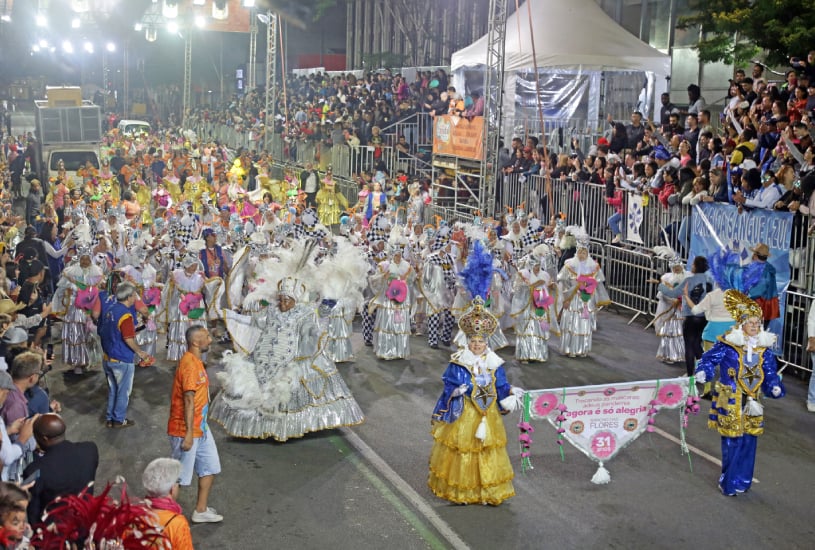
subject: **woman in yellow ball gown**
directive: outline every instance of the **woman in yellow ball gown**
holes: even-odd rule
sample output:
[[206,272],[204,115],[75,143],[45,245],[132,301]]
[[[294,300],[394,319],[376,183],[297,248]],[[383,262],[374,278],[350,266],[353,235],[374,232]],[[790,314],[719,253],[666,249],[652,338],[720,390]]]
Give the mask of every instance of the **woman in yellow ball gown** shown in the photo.
[[487,341],[498,325],[496,318],[483,308],[485,289],[471,293],[477,296],[470,311],[461,317],[458,325],[468,338],[468,347],[453,354],[443,376],[444,388],[432,415],[432,434],[434,442],[430,457],[428,486],[436,496],[458,504],[481,504],[498,505],[515,494],[512,482],[514,474],[506,448],[507,438],[501,415],[517,409],[520,403],[515,393],[522,392],[508,383],[501,358],[488,348]]

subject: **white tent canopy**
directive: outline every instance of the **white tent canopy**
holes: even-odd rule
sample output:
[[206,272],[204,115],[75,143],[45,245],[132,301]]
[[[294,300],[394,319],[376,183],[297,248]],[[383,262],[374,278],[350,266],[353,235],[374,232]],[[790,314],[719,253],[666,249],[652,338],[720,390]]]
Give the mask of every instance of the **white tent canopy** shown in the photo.
[[[611,19],[594,0],[530,0],[535,41],[536,60],[539,68],[579,68],[585,70],[634,70],[652,72],[659,82],[670,74],[671,61],[669,56],[641,41]],[[505,73],[534,68],[528,8],[525,3],[507,19],[505,53]],[[454,72],[465,67],[474,67],[486,64],[487,52],[487,35],[452,55],[451,68]]]

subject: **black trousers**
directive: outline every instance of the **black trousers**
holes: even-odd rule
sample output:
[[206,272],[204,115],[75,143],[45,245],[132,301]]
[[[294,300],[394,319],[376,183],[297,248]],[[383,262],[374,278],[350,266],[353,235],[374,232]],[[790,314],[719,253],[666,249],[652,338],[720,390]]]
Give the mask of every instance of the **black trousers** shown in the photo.
[[688,376],[692,376],[695,371],[695,363],[697,359],[701,358],[703,352],[702,345],[702,333],[708,321],[702,316],[687,316],[683,322],[683,337],[685,349],[685,356],[686,368]]

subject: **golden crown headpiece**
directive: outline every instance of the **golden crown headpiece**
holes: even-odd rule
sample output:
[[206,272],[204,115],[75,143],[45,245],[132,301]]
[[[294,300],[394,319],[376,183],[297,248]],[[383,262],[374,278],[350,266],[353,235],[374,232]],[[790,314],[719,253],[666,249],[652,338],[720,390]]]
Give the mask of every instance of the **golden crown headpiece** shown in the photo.
[[498,326],[498,321],[495,316],[484,308],[484,301],[481,297],[477,297],[473,300],[471,309],[466,314],[462,316],[458,323],[461,330],[470,338],[477,336],[487,339],[494,333]]
[[734,289],[729,289],[724,292],[724,305],[735,321],[740,322],[749,317],[756,317],[763,320],[763,312],[759,304],[741,292]]

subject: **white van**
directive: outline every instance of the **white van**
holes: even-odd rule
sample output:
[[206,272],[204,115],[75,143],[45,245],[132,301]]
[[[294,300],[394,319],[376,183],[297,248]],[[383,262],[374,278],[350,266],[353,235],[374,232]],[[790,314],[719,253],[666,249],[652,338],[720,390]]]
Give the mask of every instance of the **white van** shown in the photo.
[[89,160],[94,167],[98,170],[100,163],[100,151],[98,145],[88,144],[63,144],[52,146],[42,146],[42,160],[46,169],[49,180],[56,177],[59,172],[59,162],[62,161],[66,172],[66,176],[74,181],[74,183],[81,187],[82,183],[82,178],[78,178],[76,174],[79,169],[84,166]]
[[140,120],[131,120],[121,120],[118,125],[119,132],[123,135],[137,136],[143,134],[149,134],[151,130],[151,126],[148,122]]

